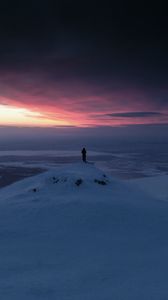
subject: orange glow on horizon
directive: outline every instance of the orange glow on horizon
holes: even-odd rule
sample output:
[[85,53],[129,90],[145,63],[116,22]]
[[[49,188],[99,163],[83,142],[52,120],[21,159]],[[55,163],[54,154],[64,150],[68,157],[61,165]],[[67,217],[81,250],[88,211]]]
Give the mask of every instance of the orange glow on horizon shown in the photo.
[[[21,104],[10,99],[6,99],[0,96],[1,105],[0,103],[0,126],[32,127],[66,127],[70,126],[79,127],[90,127],[105,126],[116,127],[132,125],[149,124],[153,124],[157,123],[161,124],[167,122],[167,115],[163,116],[154,116],[149,118],[136,116],[136,111],[131,110],[123,110],[121,111],[117,108],[112,110],[113,113],[111,117],[108,111],[104,108],[102,112],[97,110],[94,114],[92,111],[79,109],[75,112],[75,104],[74,106],[74,110],[64,109],[64,107],[58,106],[49,105],[46,103],[42,105],[38,103],[35,106],[31,103],[27,103]],[[126,114],[130,113],[130,111],[133,113],[135,112],[135,117],[115,117],[115,113]]]
[[0,125],[3,126],[31,126],[29,127],[37,126],[41,127],[60,126],[66,126],[71,125],[70,122],[63,120],[55,120],[47,118],[42,113],[34,112],[30,110],[23,108],[17,108],[12,106],[4,105],[0,105]]

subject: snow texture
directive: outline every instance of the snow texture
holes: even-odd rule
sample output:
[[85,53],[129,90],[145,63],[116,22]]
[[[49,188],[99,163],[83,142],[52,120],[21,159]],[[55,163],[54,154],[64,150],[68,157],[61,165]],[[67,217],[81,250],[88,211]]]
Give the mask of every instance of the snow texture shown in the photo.
[[[145,182],[138,185],[138,181],[126,183],[112,178],[93,165],[81,163],[69,165],[23,180],[0,190],[0,299],[5,300],[17,299],[30,300],[40,299],[61,300],[136,300],[163,300],[168,299],[167,277],[168,271],[168,241],[167,237],[168,225],[168,203],[160,200],[147,191],[150,187],[141,188]],[[160,178],[154,177],[154,186],[158,181],[158,187],[161,182]]]

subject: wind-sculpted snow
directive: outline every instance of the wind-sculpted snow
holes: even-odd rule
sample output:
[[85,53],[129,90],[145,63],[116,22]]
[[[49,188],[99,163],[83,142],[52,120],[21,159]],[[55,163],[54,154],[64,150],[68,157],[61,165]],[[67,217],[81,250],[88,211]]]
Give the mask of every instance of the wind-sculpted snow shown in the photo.
[[102,171],[98,169],[93,165],[88,163],[87,164],[81,163],[71,164],[61,167],[52,170],[30,178],[21,181],[13,184],[9,187],[5,188],[0,192],[4,200],[11,199],[17,198],[16,199],[24,197],[29,198],[40,197],[46,197],[49,199],[55,199],[55,194],[60,194],[62,195],[67,193],[76,193],[78,189],[76,188],[82,189],[81,194],[88,191],[88,189],[94,189],[94,191],[99,191],[98,186],[103,186],[110,185],[112,179]]
[[148,299],[157,300],[163,300],[168,299],[167,281],[168,259],[167,261],[168,245],[167,233],[168,229],[168,203],[154,199],[130,184],[115,180],[93,165],[87,164],[74,164],[50,171],[16,183],[8,187],[1,189],[0,198],[0,299],[5,300],[35,300],[40,299],[79,300],[144,300]]

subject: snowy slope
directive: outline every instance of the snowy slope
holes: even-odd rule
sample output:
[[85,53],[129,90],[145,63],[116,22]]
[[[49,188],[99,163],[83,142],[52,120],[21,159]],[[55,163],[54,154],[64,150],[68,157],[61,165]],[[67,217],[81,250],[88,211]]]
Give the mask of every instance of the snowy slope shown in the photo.
[[145,178],[138,179],[130,181],[130,185],[131,184],[138,189],[145,192],[147,194],[159,200],[168,201],[168,175],[159,175],[161,176],[156,176]]
[[[105,186],[109,187],[111,183],[111,178],[107,176],[104,172],[98,169],[92,164],[77,163],[75,164],[68,164],[65,166],[50,170],[50,171],[23,180],[13,184],[1,190],[1,194],[0,195],[3,200],[6,203],[7,200],[21,199],[22,200],[26,198],[28,200],[36,198],[43,199],[49,200],[53,200],[57,202],[60,200],[55,196],[63,196],[67,195],[71,197],[75,195],[79,192],[80,197],[84,193],[92,190],[99,193],[100,186]],[[63,201],[67,201],[69,199],[64,198]]]
[[63,300],[112,300],[150,299],[155,300],[168,299],[167,278],[168,262],[167,258],[168,248],[167,232],[168,228],[168,204],[154,199],[135,187],[113,179],[93,165],[85,164],[74,164],[50,171],[16,183],[0,191],[0,299],[5,300],[17,299],[30,300],[38,299]]

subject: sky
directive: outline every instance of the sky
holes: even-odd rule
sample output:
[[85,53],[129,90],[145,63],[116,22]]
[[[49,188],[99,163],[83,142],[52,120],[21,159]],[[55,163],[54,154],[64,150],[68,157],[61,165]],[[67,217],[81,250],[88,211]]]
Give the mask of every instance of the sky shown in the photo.
[[157,135],[168,125],[168,19],[166,13],[165,2],[131,1],[48,1],[38,0],[30,1],[1,1],[0,8],[0,123],[1,128],[0,134],[11,128],[39,127],[58,128],[72,132],[72,128],[94,128],[96,133],[101,128],[108,131],[121,127],[138,133],[137,129],[141,126],[143,132],[152,125]]

